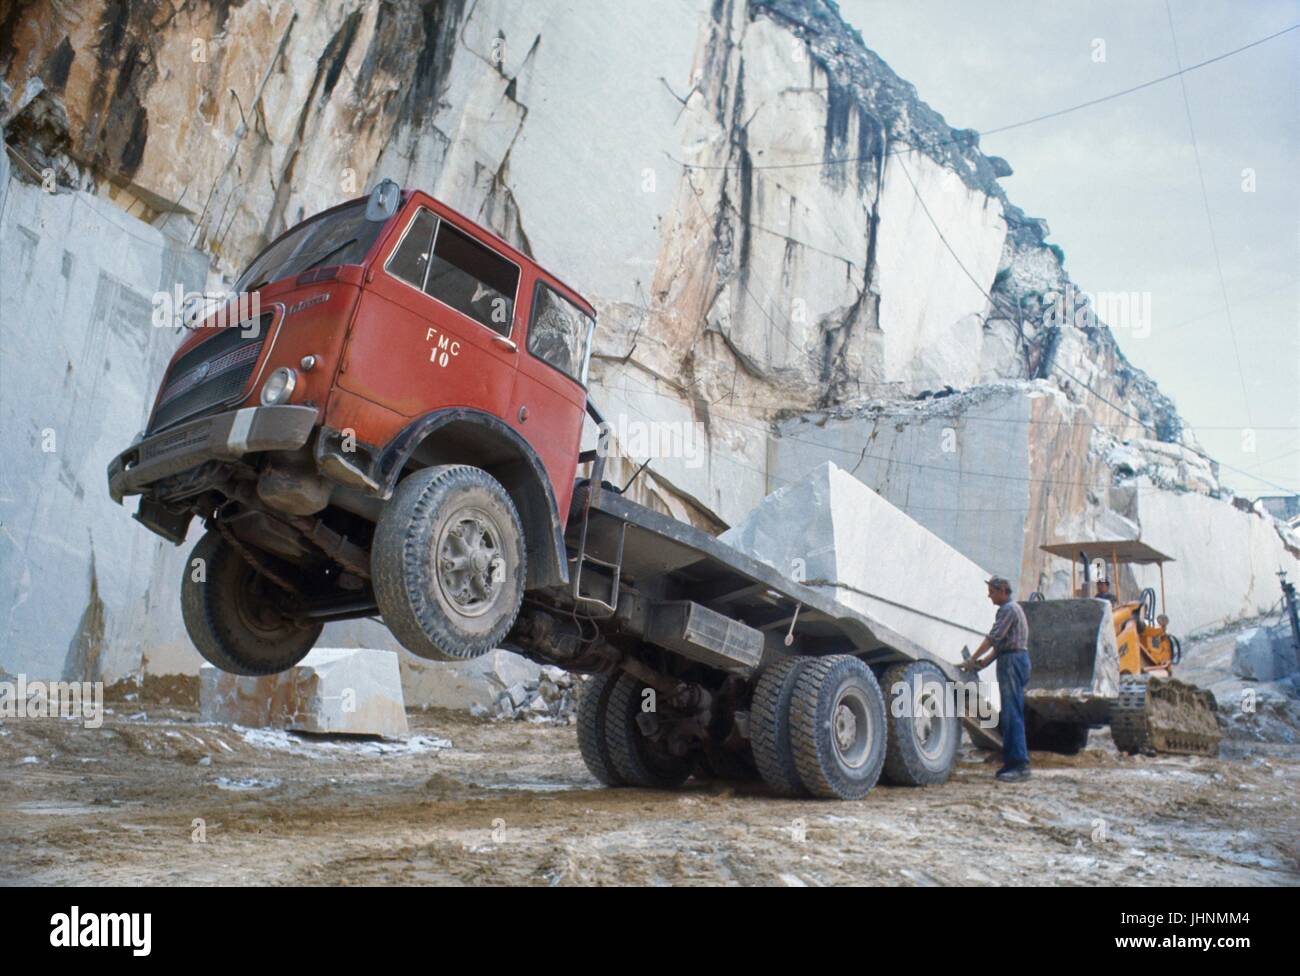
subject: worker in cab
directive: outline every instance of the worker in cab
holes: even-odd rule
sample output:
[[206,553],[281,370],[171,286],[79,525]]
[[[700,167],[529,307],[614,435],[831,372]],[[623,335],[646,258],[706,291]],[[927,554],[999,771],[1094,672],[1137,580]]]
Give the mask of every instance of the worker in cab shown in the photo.
[[1030,676],[1030,662],[1028,648],[1029,631],[1025,613],[1018,603],[1012,599],[1010,583],[1004,578],[995,576],[986,581],[990,601],[998,608],[993,627],[970,658],[961,665],[965,669],[976,673],[996,659],[996,673],[1001,701],[999,727],[1003,742],[1003,765],[995,775],[999,782],[1020,782],[1029,778],[1030,774],[1024,715],[1024,691]]
[[1117,597],[1110,590],[1108,580],[1101,579],[1096,582],[1096,598],[1107,601],[1113,606],[1117,604]]

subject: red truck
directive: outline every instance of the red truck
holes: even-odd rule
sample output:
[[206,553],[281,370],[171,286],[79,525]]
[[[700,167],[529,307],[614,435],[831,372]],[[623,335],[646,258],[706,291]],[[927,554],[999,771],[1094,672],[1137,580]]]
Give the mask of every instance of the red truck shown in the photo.
[[[779,794],[858,798],[884,777],[908,785],[942,782],[950,773],[960,734],[958,720],[930,708],[942,682],[959,676],[928,651],[698,530],[631,502],[603,480],[604,454],[579,451],[586,414],[603,424],[585,391],[596,315],[581,295],[501,239],[426,194],[383,181],[370,195],[310,217],[271,243],[238,278],[233,292],[258,297],[259,315],[218,329],[224,314],[198,324],[175,353],[157,394],[146,431],[107,468],[111,497],[140,496],[136,519],[179,546],[196,515],[206,527],[182,578],[182,611],[188,633],[205,660],[232,673],[261,676],[290,668],[310,650],[327,621],[379,615],[403,647],[428,660],[464,660],[505,645],[540,662],[590,674],[579,703],[578,742],[590,771],[605,784],[670,787],[701,771],[721,777],[760,776]],[[882,689],[904,681],[917,689],[915,716],[886,709]]]

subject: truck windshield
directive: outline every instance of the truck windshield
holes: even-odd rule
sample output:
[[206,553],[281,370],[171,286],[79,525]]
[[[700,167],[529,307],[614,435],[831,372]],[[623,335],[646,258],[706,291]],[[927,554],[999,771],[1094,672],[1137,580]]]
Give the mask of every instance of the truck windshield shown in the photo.
[[255,290],[269,283],[327,264],[356,264],[362,261],[383,228],[385,221],[370,221],[366,219],[366,201],[360,200],[333,211],[312,218],[296,226],[259,255],[240,276],[233,289],[237,293]]

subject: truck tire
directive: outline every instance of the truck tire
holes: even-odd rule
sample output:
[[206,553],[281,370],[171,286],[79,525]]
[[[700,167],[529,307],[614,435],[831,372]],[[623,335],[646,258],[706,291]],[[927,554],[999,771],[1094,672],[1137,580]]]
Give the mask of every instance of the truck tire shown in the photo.
[[847,654],[810,659],[797,678],[790,708],[790,730],[796,769],[805,788],[817,797],[854,800],[863,798],[877,783],[885,760],[887,737],[886,711],[880,688],[872,672],[862,661]]
[[[236,675],[259,676],[278,673],[295,665],[312,649],[324,625],[294,620],[283,608],[285,592],[255,569],[230,546],[218,531],[208,531],[197,543],[185,567],[181,584],[181,605],[184,624],[192,642],[205,660],[222,670]],[[201,579],[194,579],[199,565],[203,570]]]
[[614,767],[610,756],[605,727],[605,717],[610,695],[618,678],[618,674],[595,674],[585,682],[578,697],[577,712],[577,734],[580,753],[590,773],[605,786],[623,786],[623,781]]
[[386,625],[404,648],[425,659],[445,661],[465,660],[480,656],[498,646],[513,624],[523,598],[526,574],[526,555],[522,526],[514,504],[502,485],[482,469],[461,465],[425,467],[405,478],[398,486],[377,524],[371,555],[371,571],[376,600]]
[[809,659],[792,657],[782,659],[763,670],[755,687],[750,710],[750,740],[755,764],[762,779],[773,792],[782,797],[797,797],[807,795],[795,765],[790,730],[789,714],[795,683]]
[[617,677],[609,696],[605,713],[604,730],[610,759],[615,771],[624,784],[639,787],[665,789],[680,786],[690,775],[694,764],[692,756],[675,756],[644,734],[637,720],[642,710],[643,682],[624,672]]
[[[950,778],[961,735],[960,717],[943,713],[948,684],[943,672],[930,661],[894,664],[884,672],[880,682],[887,701],[887,742],[882,778],[887,783],[905,786],[941,785]],[[907,695],[911,706],[904,715],[895,715],[896,695],[900,693]],[[938,695],[939,714],[928,712],[926,698]],[[920,681],[920,695],[914,685]]]

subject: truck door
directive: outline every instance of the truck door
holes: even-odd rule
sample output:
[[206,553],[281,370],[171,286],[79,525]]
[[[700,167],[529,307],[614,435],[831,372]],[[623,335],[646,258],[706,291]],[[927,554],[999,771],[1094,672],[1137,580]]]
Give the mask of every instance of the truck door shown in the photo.
[[425,207],[416,206],[390,252],[377,260],[354,321],[339,386],[410,418],[444,407],[471,407],[506,419],[512,396],[518,354],[512,336],[521,274],[518,266],[464,230]]
[[561,519],[567,518],[585,414],[587,373],[595,320],[541,278],[532,283],[527,327],[518,365],[510,421],[537,451],[552,481]]

